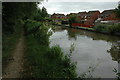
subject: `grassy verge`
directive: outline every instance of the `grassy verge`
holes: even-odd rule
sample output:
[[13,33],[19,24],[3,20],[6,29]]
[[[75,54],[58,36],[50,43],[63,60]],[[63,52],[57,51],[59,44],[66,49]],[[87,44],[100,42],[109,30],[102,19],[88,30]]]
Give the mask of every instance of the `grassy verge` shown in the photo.
[[21,30],[22,25],[18,24],[20,25],[16,25],[15,32],[12,34],[4,34],[3,32],[2,37],[2,62],[3,72],[5,68],[10,60],[12,53],[12,52],[15,48],[15,46],[20,36]]
[[49,37],[45,38],[44,37],[47,36],[45,31],[45,33],[44,33],[41,31],[43,33],[41,33],[38,35],[43,37],[40,37],[33,35],[28,35],[26,38],[26,45],[27,43],[26,47],[25,62],[27,64],[23,65],[25,66],[25,70],[23,72],[23,77],[27,77],[40,78],[73,78],[77,77],[75,70],[76,67],[74,62],[73,64],[70,59],[67,55],[64,55],[64,54],[59,46],[54,46],[51,48],[50,49],[49,45],[43,45],[47,43],[48,43]]

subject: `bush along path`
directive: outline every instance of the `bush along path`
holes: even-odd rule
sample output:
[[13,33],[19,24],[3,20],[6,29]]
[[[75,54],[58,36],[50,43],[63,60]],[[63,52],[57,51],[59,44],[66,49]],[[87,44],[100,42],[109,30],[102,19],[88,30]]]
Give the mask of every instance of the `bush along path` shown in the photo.
[[[50,48],[49,45],[49,37],[51,33],[52,32],[48,32],[49,26],[44,23],[39,22],[31,20],[27,20],[25,25],[24,28],[25,26],[26,43],[25,58],[25,62],[24,66],[25,70],[23,72],[23,78],[75,78],[77,77],[76,70],[75,72],[76,65],[75,65],[76,63],[71,62],[70,58],[62,52],[62,49],[58,46],[54,46]],[[38,27],[39,25],[39,29]]]
[[12,58],[10,58],[10,61],[5,69],[3,73],[3,78],[20,78],[22,75],[21,74],[23,70],[23,65],[24,61],[23,60],[23,56],[25,48],[25,39],[23,35],[25,33],[22,32],[18,42],[16,45],[16,47],[13,52],[12,54]]

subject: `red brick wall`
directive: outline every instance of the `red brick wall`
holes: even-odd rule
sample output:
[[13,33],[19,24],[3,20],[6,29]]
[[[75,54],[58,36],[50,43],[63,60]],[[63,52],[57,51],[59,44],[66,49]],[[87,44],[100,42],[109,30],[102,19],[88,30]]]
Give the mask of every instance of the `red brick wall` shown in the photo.
[[101,12],[97,12],[93,13],[90,17],[87,17],[87,20],[83,23],[86,25],[93,25],[96,19],[99,17],[100,13]]
[[103,18],[104,21],[113,20],[117,20],[116,15],[113,13],[108,16]]

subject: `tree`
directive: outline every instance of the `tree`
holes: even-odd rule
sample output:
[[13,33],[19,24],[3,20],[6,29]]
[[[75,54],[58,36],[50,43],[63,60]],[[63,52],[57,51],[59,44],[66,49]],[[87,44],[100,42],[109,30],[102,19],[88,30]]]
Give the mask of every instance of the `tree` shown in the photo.
[[47,11],[45,7],[42,8],[42,13],[41,14],[43,18],[47,17],[48,15]]
[[119,3],[118,8],[115,9],[115,13],[117,18],[120,19],[120,5]]
[[48,14],[46,8],[44,7],[41,9],[39,8],[34,18],[35,20],[40,21],[44,21],[46,18],[47,17],[50,15]]
[[72,23],[79,23],[79,21],[76,15],[70,15],[69,19],[69,23],[70,27],[72,27]]
[[29,18],[32,19],[35,14],[36,14],[37,8],[37,3],[35,2],[26,2],[28,3],[24,2],[20,2],[22,3],[17,2],[13,2],[9,3],[10,2],[6,2],[2,3],[2,19],[3,29],[3,33],[14,33],[16,26],[15,28],[15,24],[17,24],[18,20],[21,20]]

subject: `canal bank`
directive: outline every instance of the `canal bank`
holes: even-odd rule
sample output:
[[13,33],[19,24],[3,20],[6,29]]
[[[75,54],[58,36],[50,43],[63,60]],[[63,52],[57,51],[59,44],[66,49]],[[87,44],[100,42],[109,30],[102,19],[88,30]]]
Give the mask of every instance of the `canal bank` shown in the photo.
[[[120,47],[119,44],[120,38],[117,36],[107,35],[98,33],[90,32],[92,31],[79,30],[71,28],[64,27],[60,27],[56,26],[60,29],[56,29],[53,34],[50,38],[50,46],[59,45],[61,47],[65,54],[70,54],[71,45],[74,45],[74,49],[71,55],[71,59],[73,62],[77,62],[77,66],[76,71],[78,75],[80,75],[86,73],[88,74],[86,75],[91,75],[96,78],[96,77],[105,78],[115,78],[115,72],[114,74],[113,69],[118,67],[118,60],[119,60],[118,56]],[[90,74],[89,72],[90,70]]]
[[90,31],[103,34],[111,35],[116,36],[120,36],[120,33],[116,33],[118,32],[114,33],[110,33],[106,31],[97,31],[93,28],[81,27],[77,26],[71,27],[69,26],[59,25],[57,26],[61,26],[71,28],[84,30]]

